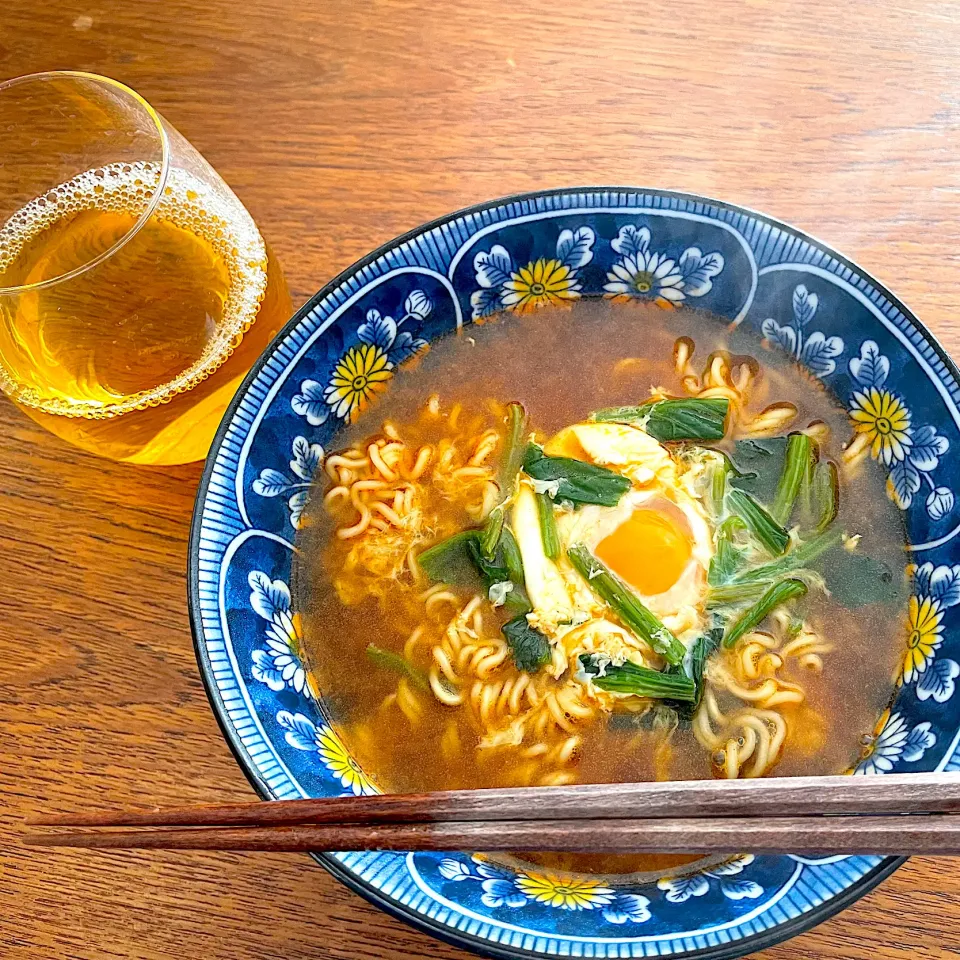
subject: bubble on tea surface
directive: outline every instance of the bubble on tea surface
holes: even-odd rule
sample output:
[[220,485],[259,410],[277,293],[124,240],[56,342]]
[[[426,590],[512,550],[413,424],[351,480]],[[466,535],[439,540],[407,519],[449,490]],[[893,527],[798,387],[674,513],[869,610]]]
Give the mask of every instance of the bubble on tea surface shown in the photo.
[[[229,275],[229,289],[216,330],[206,344],[200,357],[172,380],[109,403],[86,403],[42,395],[35,387],[22,382],[0,364],[0,388],[20,402],[51,413],[98,418],[110,417],[170,400],[173,395],[192,388],[219,367],[228,358],[256,317],[267,287],[267,250],[255,223],[237,198],[226,188],[214,189],[183,169],[170,168],[162,193],[151,216],[175,225],[206,241],[223,263]],[[62,220],[88,210],[143,215],[155,194],[162,175],[161,165],[150,162],[116,163],[83,173],[26,204],[0,228],[0,287],[5,274],[32,240]]]

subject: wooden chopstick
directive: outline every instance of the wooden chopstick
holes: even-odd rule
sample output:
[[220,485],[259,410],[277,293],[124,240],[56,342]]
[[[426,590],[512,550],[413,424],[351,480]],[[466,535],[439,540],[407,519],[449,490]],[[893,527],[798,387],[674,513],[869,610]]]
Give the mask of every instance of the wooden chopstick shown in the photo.
[[368,824],[484,821],[616,820],[654,818],[802,817],[831,814],[960,813],[960,776],[955,774],[921,773],[862,777],[843,776],[587,785],[456,791],[411,795],[390,795],[184,807],[150,810],[43,815],[27,820],[28,825],[110,827],[151,826],[270,826],[304,824]]
[[762,817],[619,820],[467,821],[458,822],[272,826],[268,827],[178,829],[124,832],[79,832],[25,837],[27,844],[99,848],[307,852],[365,850],[450,851],[454,850],[591,852],[600,853],[710,853],[881,854],[906,855],[915,854],[960,855],[960,816],[925,814],[892,816]]

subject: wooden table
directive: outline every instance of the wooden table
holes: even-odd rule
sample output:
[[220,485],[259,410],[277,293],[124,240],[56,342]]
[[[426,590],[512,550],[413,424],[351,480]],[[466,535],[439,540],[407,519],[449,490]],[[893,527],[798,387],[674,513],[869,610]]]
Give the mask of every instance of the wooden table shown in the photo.
[[[318,0],[0,0],[0,77],[53,68],[85,69],[114,76],[138,89],[190,139],[239,193],[279,255],[298,303],[365,252],[422,221],[486,198],[542,187],[587,184],[653,185],[700,192],[770,213],[810,231],[851,256],[900,294],[954,353],[960,355],[960,327],[954,315],[960,242],[960,18],[956,5],[935,0],[745,0],[605,0],[524,5],[502,0],[322,2]],[[186,614],[184,577],[189,521],[201,465],[155,471],[111,464],[69,449],[2,401],[0,412],[0,947],[5,960],[106,957],[208,960],[466,956],[382,915],[300,856],[28,853],[17,844],[18,819],[36,807],[74,809],[109,793],[111,802],[223,801],[253,797],[220,735],[198,677]],[[943,957],[960,955],[960,874],[955,861],[916,859],[851,909],[807,934],[758,955],[768,960]]]

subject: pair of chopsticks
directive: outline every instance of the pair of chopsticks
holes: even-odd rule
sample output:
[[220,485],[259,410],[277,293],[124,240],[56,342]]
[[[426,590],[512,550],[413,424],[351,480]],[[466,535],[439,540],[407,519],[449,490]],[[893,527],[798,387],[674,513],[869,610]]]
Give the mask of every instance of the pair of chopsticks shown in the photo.
[[315,852],[361,850],[451,851],[455,850],[626,853],[681,853],[912,854],[960,855],[960,774],[923,773],[862,777],[853,776],[776,778],[747,781],[694,781],[450,791],[413,795],[388,795],[171,808],[166,810],[87,813],[40,816],[27,821],[30,826],[88,828],[79,832],[29,834],[24,841],[33,845],[95,848]]

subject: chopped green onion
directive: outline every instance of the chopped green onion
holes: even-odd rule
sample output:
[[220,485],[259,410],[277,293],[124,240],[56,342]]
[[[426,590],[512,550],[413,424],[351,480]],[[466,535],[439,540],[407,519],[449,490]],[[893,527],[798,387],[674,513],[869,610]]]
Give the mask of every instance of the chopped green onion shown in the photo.
[[511,650],[516,668],[522,672],[532,673],[550,661],[551,657],[550,643],[545,635],[529,624],[525,616],[519,616],[504,624],[501,629]]
[[536,492],[535,496],[537,504],[541,536],[545,555],[552,560],[556,560],[560,554],[560,545],[554,512],[553,501],[545,494]]
[[807,587],[801,580],[789,579],[776,584],[768,589],[753,606],[743,613],[727,630],[723,638],[723,647],[732,648],[742,636],[758,627],[770,613],[786,602],[806,595]]
[[799,576],[817,559],[840,544],[843,533],[834,529],[797,545],[788,553],[778,559],[746,570],[727,583],[712,585],[708,600],[708,607],[714,608],[754,600],[774,584],[793,573]]
[[839,479],[837,465],[831,461],[825,461],[817,464],[813,474],[811,489],[811,494],[813,502],[813,513],[817,520],[816,529],[818,533],[823,533],[835,520],[839,510]]
[[538,445],[531,443],[527,447],[523,462],[523,470],[532,478],[543,481],[559,481],[559,486],[554,500],[571,502],[577,504],[595,504],[605,506],[616,506],[622,496],[631,486],[630,479],[606,468],[571,458],[546,456]]
[[791,433],[788,437],[783,465],[770,513],[774,521],[782,525],[789,521],[804,478],[815,459],[815,446],[813,440],[805,433]]
[[661,442],[688,440],[711,441],[721,440],[725,434],[725,422],[730,402],[725,398],[685,398],[655,401],[637,406],[610,408],[594,412],[590,419],[600,422],[630,422],[641,421],[644,431]]
[[413,665],[401,655],[382,648],[370,642],[366,649],[367,656],[377,666],[390,670],[407,678],[415,686],[419,689],[425,691],[429,690],[429,681],[425,673]]
[[570,562],[595,593],[603,599],[625,623],[671,664],[681,663],[686,651],[683,645],[650,610],[641,603],[622,580],[593,555],[583,543],[576,543],[566,552]]
[[787,531],[771,517],[769,513],[755,500],[750,495],[738,490],[731,490],[727,497],[727,503],[734,513],[742,519],[750,532],[770,554],[778,556],[784,553],[790,541]]
[[692,701],[696,695],[695,681],[685,675],[661,672],[627,661],[618,665],[607,662],[596,654],[581,654],[579,659],[584,672],[598,688],[608,691],[658,699],[671,699],[681,701]]
[[488,516],[483,529],[480,542],[480,547],[483,554],[489,561],[494,559],[499,543],[504,523],[504,509],[501,504],[493,508]]

